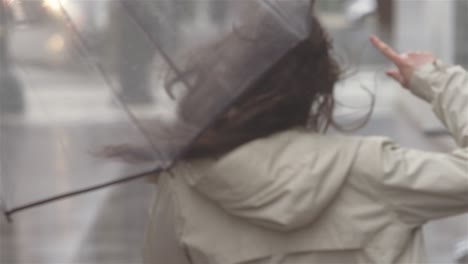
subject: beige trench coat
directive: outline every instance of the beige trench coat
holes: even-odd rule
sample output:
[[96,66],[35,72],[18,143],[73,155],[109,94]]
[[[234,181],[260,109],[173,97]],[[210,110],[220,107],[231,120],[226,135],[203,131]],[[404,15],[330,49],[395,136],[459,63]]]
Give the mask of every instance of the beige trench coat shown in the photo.
[[181,163],[169,174],[160,176],[158,184],[159,198],[150,218],[145,253],[146,263],[179,264],[305,264],[400,263],[426,263],[421,226],[427,221],[468,212],[468,75],[461,67],[447,66],[436,62],[419,69],[413,76],[410,87],[414,94],[431,103],[435,113],[452,133],[460,148],[452,153],[433,153],[400,147],[387,138],[351,138],[314,134],[300,129],[281,133],[246,144],[218,159]]

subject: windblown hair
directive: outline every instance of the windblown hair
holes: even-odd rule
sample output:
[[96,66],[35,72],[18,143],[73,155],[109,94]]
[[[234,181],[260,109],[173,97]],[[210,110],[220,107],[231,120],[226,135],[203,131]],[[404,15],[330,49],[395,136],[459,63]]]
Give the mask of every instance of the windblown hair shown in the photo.
[[[194,52],[195,56],[187,56],[188,60],[180,71],[170,71],[164,86],[170,96],[176,99],[173,93],[181,82],[187,90],[184,97],[177,99],[178,113],[177,120],[169,124],[156,119],[147,134],[157,140],[157,150],[159,154],[154,155],[146,148],[126,145],[112,146],[103,150],[101,156],[136,161],[168,160],[173,162],[175,157],[188,160],[222,155],[248,142],[297,127],[306,127],[315,133],[325,132],[330,125],[334,125],[333,114],[335,104],[334,95],[334,87],[340,76],[340,70],[332,54],[331,41],[311,9],[307,24],[310,31],[299,40],[292,32],[278,32],[282,28],[273,16],[246,15],[256,20],[244,27],[235,29],[231,34],[205,48]],[[193,141],[193,136],[208,124],[210,125]],[[214,121],[210,120],[216,113],[220,113]],[[232,98],[236,98],[234,102],[229,102]]]
[[[255,80],[235,102],[205,131],[196,140],[184,157],[186,159],[202,158],[226,153],[247,142],[283,131],[297,127],[307,127],[316,132],[324,132],[333,122],[333,113],[335,101],[333,96],[334,86],[340,76],[340,70],[332,55],[331,44],[328,36],[316,17],[312,15],[310,19],[310,31],[308,37],[292,48],[261,76]],[[195,100],[190,96],[186,96],[180,104],[180,112],[182,116],[195,109]],[[242,65],[243,68],[249,65]]]

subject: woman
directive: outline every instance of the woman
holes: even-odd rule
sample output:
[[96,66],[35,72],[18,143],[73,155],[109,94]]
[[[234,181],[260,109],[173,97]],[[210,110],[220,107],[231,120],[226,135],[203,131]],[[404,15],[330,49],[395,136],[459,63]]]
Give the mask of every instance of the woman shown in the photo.
[[221,117],[198,140],[182,162],[169,172],[158,177],[159,196],[149,225],[145,255],[147,263],[243,264],[410,263],[425,263],[422,227],[427,221],[468,212],[468,75],[462,68],[444,65],[430,54],[417,52],[398,54],[374,36],[370,38],[372,44],[397,66],[386,73],[416,96],[432,104],[434,112],[452,133],[460,148],[452,153],[434,153],[402,148],[388,139],[379,137],[355,138],[324,135],[319,132],[332,123],[333,90],[339,71],[330,54],[330,45],[323,31],[319,29],[295,47],[264,75]]

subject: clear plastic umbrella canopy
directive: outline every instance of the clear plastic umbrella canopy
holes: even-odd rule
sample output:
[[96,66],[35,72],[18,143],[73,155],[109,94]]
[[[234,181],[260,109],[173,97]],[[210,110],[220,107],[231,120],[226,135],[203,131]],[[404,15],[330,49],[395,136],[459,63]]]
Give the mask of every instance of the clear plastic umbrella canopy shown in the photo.
[[[309,33],[307,19],[311,11],[310,0],[138,0],[118,1],[44,0],[30,1],[0,0],[0,192],[3,211],[8,215],[68,194],[106,186],[110,183],[122,182],[167,169],[190,147],[190,143],[252,83]],[[130,149],[138,149],[133,155]]]

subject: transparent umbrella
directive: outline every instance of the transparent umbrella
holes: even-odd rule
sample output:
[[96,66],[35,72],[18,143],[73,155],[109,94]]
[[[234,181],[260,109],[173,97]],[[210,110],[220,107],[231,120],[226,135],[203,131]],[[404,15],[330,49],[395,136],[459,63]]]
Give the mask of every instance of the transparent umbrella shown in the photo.
[[[0,116],[0,184],[3,213],[8,216],[26,209],[75,195],[155,174],[172,166],[190,147],[192,142],[252,83],[292,48],[309,35],[307,19],[311,14],[311,1],[307,0],[192,0],[124,0],[94,1],[71,0],[13,1],[2,1],[13,18],[1,20],[1,31],[7,56],[1,56],[3,65],[8,64],[11,72],[18,80],[25,104],[22,112],[1,111]],[[191,105],[182,105],[187,97],[191,98]],[[110,159],[103,156],[117,156],[122,159]],[[217,6],[208,8],[214,1]],[[212,15],[220,11],[224,15]],[[138,151],[128,154],[133,149]]]

